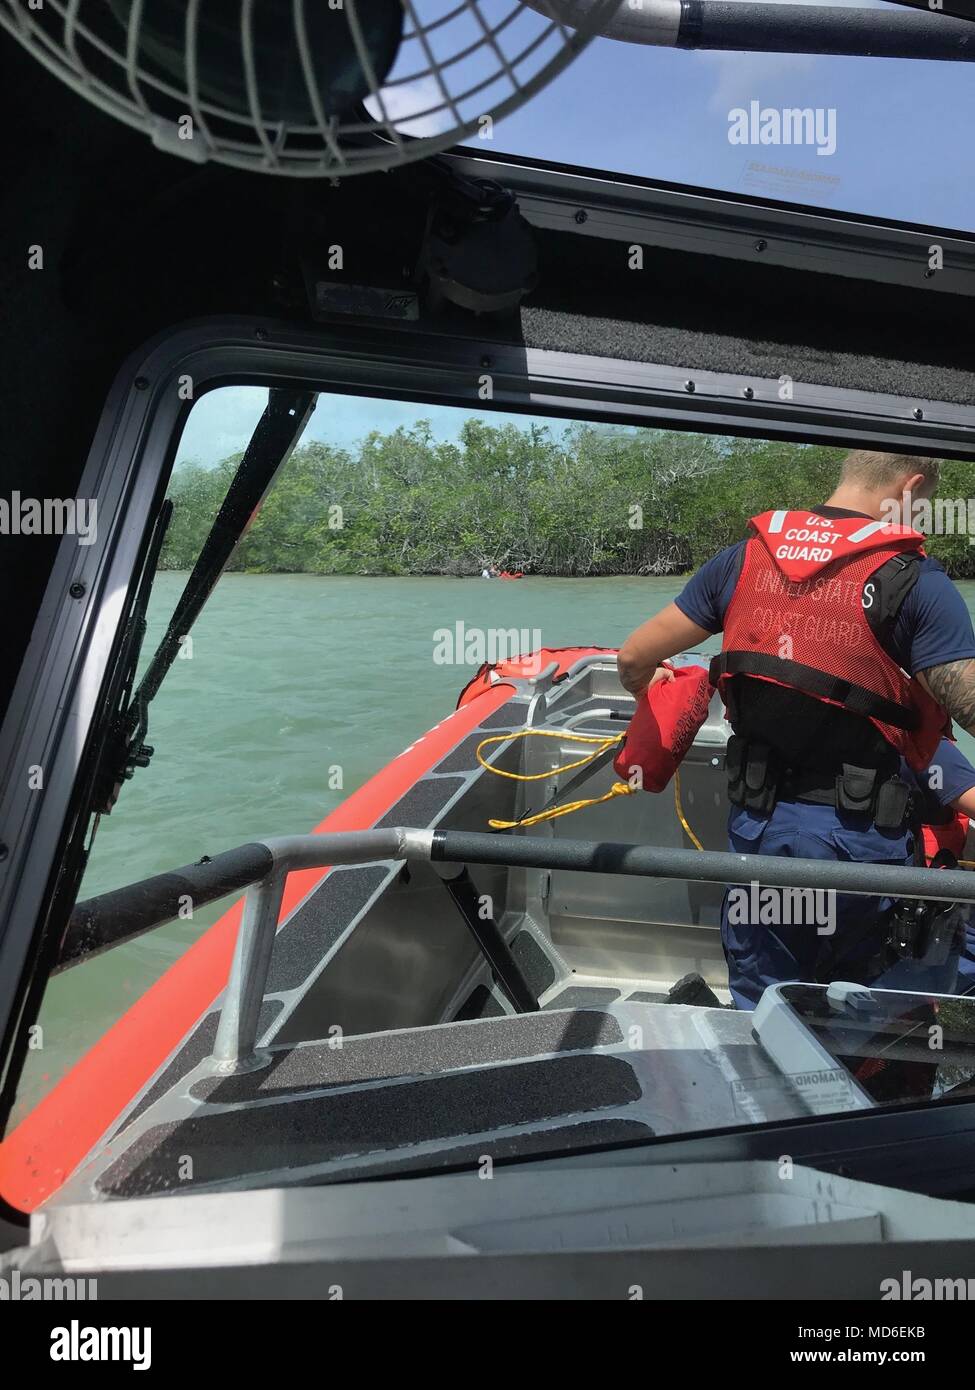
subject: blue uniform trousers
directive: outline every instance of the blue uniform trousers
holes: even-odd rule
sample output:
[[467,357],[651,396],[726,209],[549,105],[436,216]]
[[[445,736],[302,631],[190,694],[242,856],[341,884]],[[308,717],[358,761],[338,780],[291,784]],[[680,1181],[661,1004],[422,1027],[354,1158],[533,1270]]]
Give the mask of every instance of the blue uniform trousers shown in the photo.
[[[954,992],[958,970],[958,955],[936,968],[920,960],[904,960],[877,974],[877,949],[886,936],[891,900],[843,894],[815,894],[800,911],[794,894],[790,907],[788,890],[731,888],[725,893],[721,930],[732,996],[738,1008],[753,1009],[767,985],[792,981],[816,982],[818,965],[837,952],[839,957],[830,977],[886,988],[935,993]],[[780,801],[768,816],[732,806],[729,821],[729,847],[733,852],[861,863],[913,864],[913,837],[910,831],[884,832],[862,817],[847,815],[830,806]],[[971,983],[975,986],[975,954],[973,950]]]

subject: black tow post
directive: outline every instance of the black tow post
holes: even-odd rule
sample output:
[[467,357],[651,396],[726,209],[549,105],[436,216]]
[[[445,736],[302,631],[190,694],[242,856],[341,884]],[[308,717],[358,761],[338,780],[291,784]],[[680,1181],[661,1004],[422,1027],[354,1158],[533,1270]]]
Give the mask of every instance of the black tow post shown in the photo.
[[466,866],[461,865],[452,876],[446,877],[446,870],[440,871],[445,887],[456,905],[505,994],[518,1013],[539,1012],[538,1001],[493,918],[481,916],[481,898]]

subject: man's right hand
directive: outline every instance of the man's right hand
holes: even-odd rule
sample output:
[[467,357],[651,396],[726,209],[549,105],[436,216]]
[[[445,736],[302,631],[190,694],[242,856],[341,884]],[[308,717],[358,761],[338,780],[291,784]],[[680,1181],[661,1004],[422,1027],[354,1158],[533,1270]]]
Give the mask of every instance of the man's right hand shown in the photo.
[[690,621],[673,602],[659,613],[642,625],[626,639],[618,654],[618,670],[620,682],[627,691],[638,696],[644,692],[656,677],[661,662],[708,639],[712,634]]

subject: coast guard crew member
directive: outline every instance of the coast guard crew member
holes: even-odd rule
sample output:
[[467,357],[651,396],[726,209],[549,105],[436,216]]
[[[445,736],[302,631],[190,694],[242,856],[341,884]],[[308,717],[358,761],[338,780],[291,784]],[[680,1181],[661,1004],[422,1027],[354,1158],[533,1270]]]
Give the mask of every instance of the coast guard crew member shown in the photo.
[[[913,863],[909,783],[899,775],[904,761],[918,773],[930,764],[952,717],[975,734],[975,633],[965,603],[939,563],[922,554],[922,537],[910,528],[887,524],[893,501],[901,508],[936,491],[940,465],[936,459],[855,450],[844,460],[839,484],[827,503],[809,510],[770,512],[751,520],[749,538],[720,552],[693,576],[677,599],[631,634],[618,653],[619,680],[635,696],[644,691],[660,662],[723,632],[722,652],[711,666],[733,730],[728,749],[730,847],[734,852],[901,865]],[[831,938],[806,923],[765,925],[730,914],[727,894],[722,917],[722,938],[733,999],[739,1008],[753,1008],[768,984],[815,979],[819,959],[854,939],[860,946],[845,958],[842,978],[883,985],[873,971],[877,944],[862,927],[872,919],[881,933],[891,901],[839,894]]]

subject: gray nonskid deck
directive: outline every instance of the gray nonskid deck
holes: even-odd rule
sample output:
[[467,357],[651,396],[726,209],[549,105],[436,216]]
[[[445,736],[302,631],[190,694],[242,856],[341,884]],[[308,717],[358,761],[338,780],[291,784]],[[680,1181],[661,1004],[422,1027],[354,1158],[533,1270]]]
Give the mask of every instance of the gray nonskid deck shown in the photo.
[[422,1076],[497,1063],[623,1044],[619,1023],[609,1015],[593,1011],[581,1011],[564,1018],[538,1014],[512,1015],[496,1026],[478,1027],[448,1026],[347,1038],[337,1047],[334,1040],[269,1049],[270,1064],[260,1070],[235,1076],[208,1076],[190,1085],[192,1098],[215,1104],[229,1104],[271,1096],[393,1078]]
[[749,1017],[720,1010],[621,1001],[602,1009],[550,1011],[345,1039],[340,1050],[322,1041],[271,1050],[271,1065],[257,1073],[217,1078],[204,1062],[70,1180],[63,1196],[71,1200],[219,1189],[241,1185],[290,1184],[421,1168],[463,1165],[617,1143],[742,1123],[741,1076],[750,1087],[747,1118],[788,1118],[805,1113],[796,1099],[775,1084],[776,1072],[751,1039]]
[[[186,1190],[171,1163],[175,1156],[192,1158],[206,1120],[230,1115],[211,1130],[218,1138],[236,1130],[237,1139],[230,1142],[243,1168],[253,1172],[253,1136],[246,1133],[249,1115],[263,1139],[278,1137],[282,1182],[297,1168],[308,1174],[325,1170],[333,1160],[394,1156],[396,1149],[450,1138],[460,1144],[474,1135],[564,1125],[567,1115],[587,1114],[613,1104],[628,1106],[640,1094],[630,1066],[613,1065],[613,1085],[603,1064],[624,1046],[619,1022],[596,1011],[562,1014],[540,1013],[345,1038],[339,1048],[326,1041],[269,1049],[271,1064],[259,1073],[217,1078],[204,1060],[75,1178],[87,1187],[94,1178],[98,1195],[122,1195],[136,1190]],[[312,1113],[331,1114],[328,1154],[319,1149],[300,1163],[300,1134]],[[469,1078],[451,1090],[452,1133],[437,1131],[448,1091],[439,1087],[430,1105],[421,1105],[425,1081]],[[424,1113],[409,1131],[403,1127],[403,1115],[422,1107]],[[156,1144],[164,1146],[159,1172],[146,1159]],[[585,1063],[585,1068],[553,1069],[552,1064],[567,1060]],[[544,1076],[519,1070],[529,1064],[548,1064]],[[107,1174],[126,1152],[138,1157],[124,1161],[110,1180]],[[286,1142],[282,1127],[285,1119],[298,1126]],[[227,1179],[204,1164],[211,1182]],[[200,1182],[200,1170],[194,1162],[191,1186]],[[481,1113],[492,1121],[485,1126],[472,1122]],[[282,1069],[295,1086],[281,1086]],[[102,1187],[98,1174],[105,1173],[110,1187]],[[298,1106],[293,1120],[286,1107]]]
[[412,1144],[461,1138],[466,1142],[473,1133],[490,1133],[625,1106],[640,1098],[640,1090],[632,1069],[618,1057],[595,1054],[572,1054],[558,1058],[534,1059],[422,1077],[398,1078],[389,1082],[312,1091],[239,1105],[201,1107],[195,1112],[143,1130],[99,1178],[99,1190],[113,1196],[145,1195],[155,1191],[186,1191],[242,1176],[318,1167],[339,1158],[363,1157],[407,1149]]

